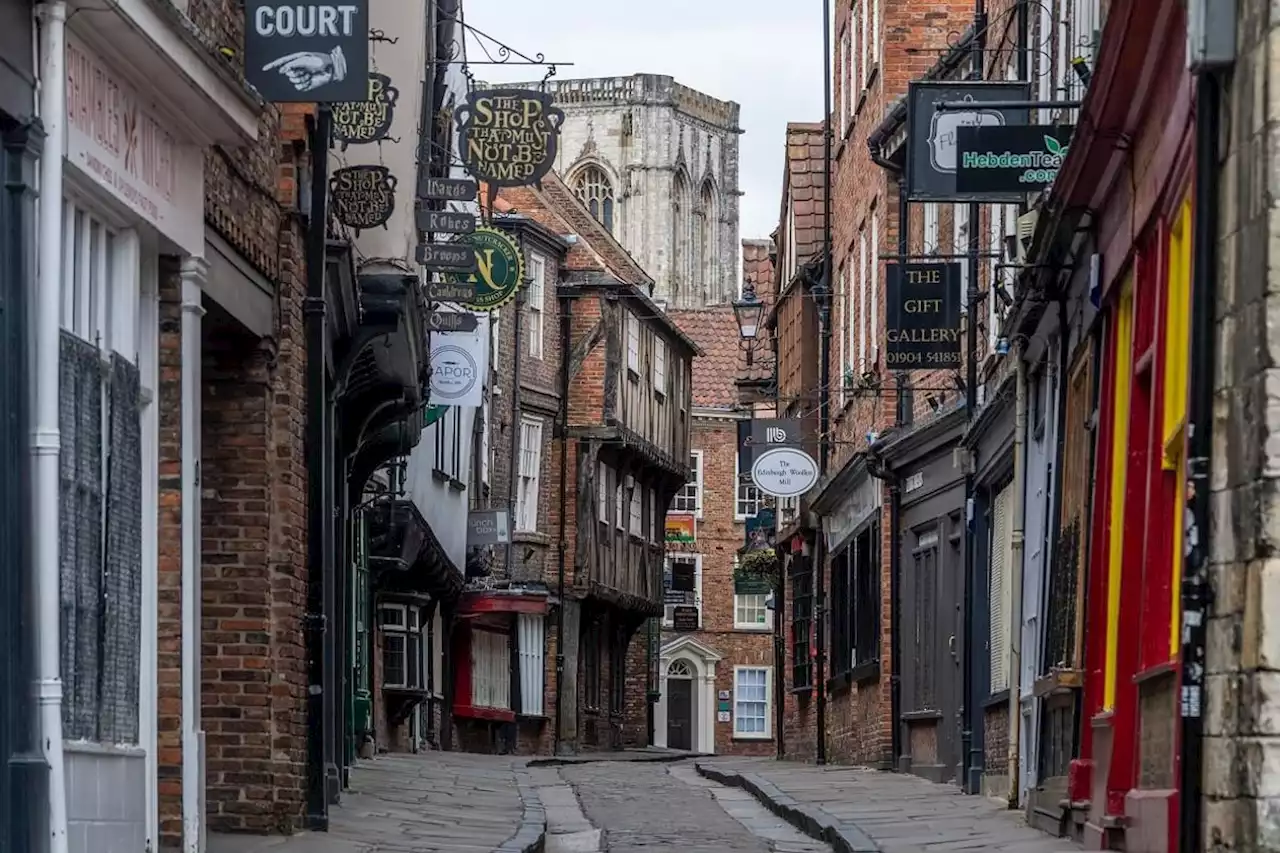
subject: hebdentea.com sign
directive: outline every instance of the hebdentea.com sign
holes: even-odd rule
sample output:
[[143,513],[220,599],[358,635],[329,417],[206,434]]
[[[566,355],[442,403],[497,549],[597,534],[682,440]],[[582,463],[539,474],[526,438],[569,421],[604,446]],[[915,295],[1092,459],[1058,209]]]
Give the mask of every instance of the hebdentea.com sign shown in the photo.
[[989,195],[996,197],[1037,192],[1052,184],[1067,154],[1073,128],[1030,125],[997,127],[968,127],[959,129],[957,137],[959,159],[956,177],[957,190],[974,196]]

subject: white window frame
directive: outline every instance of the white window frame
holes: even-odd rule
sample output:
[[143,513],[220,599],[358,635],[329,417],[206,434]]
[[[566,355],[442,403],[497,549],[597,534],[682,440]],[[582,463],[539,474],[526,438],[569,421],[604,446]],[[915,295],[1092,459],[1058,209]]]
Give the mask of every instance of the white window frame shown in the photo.
[[862,68],[862,89],[867,89],[869,84],[871,65],[869,58],[870,54],[869,47],[869,15],[866,6],[868,0],[862,0],[859,9],[859,13],[861,28],[861,46],[860,60]]
[[924,254],[932,254],[940,252],[940,210],[938,202],[928,202],[923,205],[923,241],[922,250]]
[[544,358],[544,320],[546,261],[541,255],[530,253],[529,258],[530,271],[527,298],[525,308],[527,312],[526,345],[526,354],[540,360]]
[[[767,607],[768,593],[739,594],[735,592],[733,598],[734,629],[742,631],[770,631],[773,626],[773,612]],[[764,622],[751,621],[742,619],[742,610],[749,606],[753,610],[763,610]],[[740,562],[739,557],[735,554],[733,558],[733,567],[735,580]],[[753,599],[759,599],[758,603]]]
[[[740,470],[740,461],[738,453],[734,451],[734,479],[735,487],[734,520],[741,522],[757,515],[766,498],[753,482],[743,482]],[[754,512],[743,512],[744,505],[748,507],[754,504]]]
[[[685,484],[673,499],[671,510],[680,513],[692,513],[697,519],[703,519],[704,493],[703,487],[704,481],[703,471],[704,467],[704,458],[702,450],[691,450],[690,455],[694,470],[694,479]],[[694,485],[694,494],[690,496],[685,493],[690,485]],[[686,502],[692,497],[694,505],[691,509]]]
[[609,492],[608,487],[608,475],[609,469],[604,462],[598,460],[597,467],[598,497],[598,521],[608,523],[609,519],[607,513],[609,504],[608,499]]
[[634,313],[627,313],[626,325],[627,367],[635,376],[640,374],[640,332],[639,319]]
[[859,373],[865,374],[867,370],[867,354],[868,350],[867,331],[868,281],[868,239],[864,222],[863,226],[859,231],[859,306],[857,326],[858,330],[858,351]]
[[537,417],[523,416],[520,422],[520,441],[515,530],[523,532],[536,532],[538,528],[538,516],[542,443],[544,423]]
[[840,113],[840,126],[841,138],[845,137],[850,129],[852,112],[855,104],[852,94],[852,82],[854,78],[850,70],[850,64],[852,60],[851,35],[853,23],[852,14],[846,24],[840,39],[841,59],[841,87],[842,91]]
[[521,714],[528,716],[545,716],[545,615],[522,613],[517,615],[517,638]]
[[[856,300],[857,296],[856,279],[856,272],[846,269],[844,277],[842,281],[846,296],[846,327],[847,367],[852,368],[857,347],[857,321]],[[843,375],[840,382],[843,388]]]
[[[680,552],[668,553],[665,558],[665,569],[671,569],[671,565],[677,562],[693,564],[695,573],[694,578],[694,605],[698,612],[698,627],[700,631],[703,627],[703,555]],[[664,605],[662,626],[666,628],[673,628],[674,605]]]
[[650,488],[651,516],[651,527],[649,537],[649,543],[655,544],[665,539],[665,531],[662,524],[662,509],[659,505],[657,496],[658,494],[656,487]]
[[630,534],[637,537],[643,537],[642,527],[643,523],[642,504],[641,497],[642,489],[638,487],[633,475],[627,475],[626,480],[629,522],[628,529]]
[[[773,738],[772,703],[771,699],[773,688],[773,668],[769,666],[751,666],[739,665],[733,667],[733,738],[737,740],[768,740]],[[743,732],[739,730],[739,710],[740,696],[741,678],[743,672],[764,672],[764,677],[763,726],[764,732]],[[754,703],[759,700],[748,700]]]
[[879,276],[879,258],[878,207],[877,200],[873,200],[870,215],[871,220],[869,261],[870,297],[869,319],[870,357],[872,368],[878,367],[879,345],[879,326],[878,322],[880,281]]
[[667,373],[666,369],[667,351],[666,341],[655,334],[654,341],[654,351],[652,378],[655,394],[661,399],[667,395],[666,381]]
[[[380,652],[384,661],[382,665],[382,687],[396,689],[427,689],[426,678],[427,671],[426,646],[422,616],[422,610],[419,606],[391,603],[380,603],[377,607],[377,619],[378,629],[381,634]],[[400,653],[403,657],[404,682],[387,680],[385,660],[391,639],[399,639],[403,644]],[[399,613],[399,622],[389,623],[386,616]],[[410,663],[416,663],[416,684],[411,677]],[[412,655],[414,636],[417,640],[417,653],[415,662]]]
[[871,48],[872,60],[873,65],[877,67],[882,58],[881,15],[881,4],[880,0],[871,0],[872,4],[872,44]]
[[[969,231],[968,226],[968,206],[964,203],[953,204],[953,254],[964,254],[968,248]],[[967,314],[968,302],[968,264],[959,264],[960,294],[960,304],[962,314]]]

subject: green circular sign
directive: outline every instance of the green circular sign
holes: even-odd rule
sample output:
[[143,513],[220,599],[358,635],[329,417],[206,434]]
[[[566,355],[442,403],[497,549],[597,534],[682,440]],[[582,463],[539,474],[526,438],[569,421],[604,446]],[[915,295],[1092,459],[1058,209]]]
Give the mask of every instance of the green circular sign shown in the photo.
[[524,279],[524,260],[518,244],[505,231],[487,226],[479,226],[475,231],[460,238],[457,242],[471,246],[476,252],[477,268],[476,273],[448,274],[447,279],[453,282],[475,285],[475,299],[464,304],[467,308],[477,311],[491,311],[502,306],[515,296]]

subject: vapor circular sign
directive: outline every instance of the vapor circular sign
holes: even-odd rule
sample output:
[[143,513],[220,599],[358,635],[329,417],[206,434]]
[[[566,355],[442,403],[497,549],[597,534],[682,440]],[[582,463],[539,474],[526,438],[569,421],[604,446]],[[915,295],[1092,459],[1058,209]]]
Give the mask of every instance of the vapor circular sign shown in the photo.
[[455,400],[466,396],[474,387],[479,380],[477,362],[466,349],[453,345],[438,346],[432,350],[431,387],[433,399],[437,398],[446,401]]
[[807,453],[795,448],[784,447],[770,449],[757,456],[752,465],[751,474],[753,482],[764,493],[775,497],[786,498],[797,497],[804,494],[814,487],[818,479],[818,467],[814,459]]
[[525,269],[523,256],[518,243],[503,230],[481,225],[472,233],[463,235],[454,242],[459,245],[467,245],[474,250],[476,258],[476,273],[450,273],[445,276],[450,282],[474,284],[476,294],[475,299],[464,303],[465,307],[474,311],[492,311],[514,298],[523,281]]

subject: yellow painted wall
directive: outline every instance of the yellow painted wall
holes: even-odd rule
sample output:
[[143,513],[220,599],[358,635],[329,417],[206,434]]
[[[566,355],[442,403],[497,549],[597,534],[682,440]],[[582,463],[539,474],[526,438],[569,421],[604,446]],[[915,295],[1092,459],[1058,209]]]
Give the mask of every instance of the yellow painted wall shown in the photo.
[[1132,349],[1134,317],[1133,278],[1130,272],[1122,286],[1115,316],[1117,326],[1114,355],[1115,362],[1110,485],[1110,524],[1108,550],[1106,648],[1105,660],[1103,710],[1114,709],[1116,691],[1118,638],[1123,546],[1123,528],[1133,357]]

